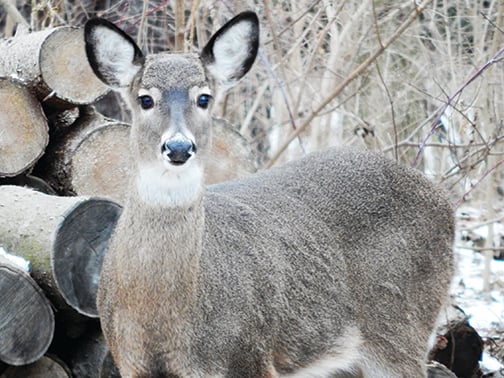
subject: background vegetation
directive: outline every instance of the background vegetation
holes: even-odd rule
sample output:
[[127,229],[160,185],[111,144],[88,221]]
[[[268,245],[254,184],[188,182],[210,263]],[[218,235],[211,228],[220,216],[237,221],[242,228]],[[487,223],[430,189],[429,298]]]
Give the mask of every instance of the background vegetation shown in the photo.
[[[216,113],[232,122],[250,141],[257,152],[258,168],[264,168],[326,146],[361,145],[378,150],[404,163],[416,166],[454,192],[454,202],[462,203],[465,199],[486,196],[499,188],[503,150],[501,141],[504,135],[504,2],[500,0],[426,0],[422,2],[382,0],[284,0],[106,1],[76,0],[31,1],[0,0],[0,38],[13,34],[15,21],[23,21],[34,30],[65,24],[80,26],[90,17],[101,16],[113,21],[133,35],[145,51],[197,51],[217,28],[239,11],[253,8],[260,16],[262,29],[260,56],[253,69],[240,86],[219,102]],[[114,116],[128,120],[128,115],[111,106],[109,99],[103,108]]]

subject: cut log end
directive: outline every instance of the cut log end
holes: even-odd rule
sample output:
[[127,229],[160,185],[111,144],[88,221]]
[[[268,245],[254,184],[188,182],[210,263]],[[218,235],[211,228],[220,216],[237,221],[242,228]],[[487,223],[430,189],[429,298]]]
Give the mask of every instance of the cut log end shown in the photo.
[[39,158],[43,153],[48,143],[48,127],[46,119],[42,109],[39,103],[29,90],[20,84],[8,79],[0,79],[0,123],[1,127],[0,134],[0,177],[10,177],[15,176],[29,169]]
[[97,318],[98,314],[96,307],[96,296],[103,258],[116,223],[121,212],[121,207],[112,201],[96,198],[92,200],[82,202],[67,215],[61,224],[57,233],[52,261],[54,275],[60,291],[66,302],[80,313],[87,316]]
[[43,42],[40,53],[40,68],[43,79],[46,84],[55,94],[58,98],[77,105],[88,104],[93,102],[102,96],[106,94],[109,90],[96,76],[88,63],[85,51],[83,29],[71,28],[58,28]]
[[53,338],[55,323],[51,305],[35,282],[28,274],[6,262],[0,259],[0,341],[0,360],[12,365],[23,365],[31,363],[37,360],[45,354]]
[[[120,203],[124,203],[130,178],[130,156],[128,152],[130,127],[126,124],[118,122],[108,122],[101,127],[94,130],[80,143],[79,148],[74,151],[71,163],[71,169],[73,181],[72,186],[73,190],[80,195],[104,195],[112,198]],[[95,158],[90,162],[90,157]]]

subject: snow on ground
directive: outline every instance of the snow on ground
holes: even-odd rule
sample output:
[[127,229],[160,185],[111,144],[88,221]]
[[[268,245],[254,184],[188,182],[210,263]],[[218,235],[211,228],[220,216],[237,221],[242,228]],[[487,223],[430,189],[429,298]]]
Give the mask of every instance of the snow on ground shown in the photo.
[[[457,210],[457,235],[455,244],[456,248],[457,270],[451,292],[454,303],[460,307],[469,318],[469,322],[477,331],[484,340],[493,340],[501,345],[501,353],[504,335],[504,260],[492,259],[490,265],[490,289],[486,294],[483,289],[483,274],[485,267],[485,258],[483,254],[470,248],[476,246],[481,247],[482,240],[487,238],[489,231],[488,222],[481,210],[476,208],[465,207]],[[486,351],[480,364],[483,370],[492,372],[504,369],[504,365]],[[494,230],[494,247],[500,247],[501,236],[504,236],[504,225],[500,222],[491,222]],[[467,237],[470,233],[472,240],[462,240],[463,236]],[[499,357],[501,362],[503,357],[502,353]],[[483,239],[476,240],[478,236]]]

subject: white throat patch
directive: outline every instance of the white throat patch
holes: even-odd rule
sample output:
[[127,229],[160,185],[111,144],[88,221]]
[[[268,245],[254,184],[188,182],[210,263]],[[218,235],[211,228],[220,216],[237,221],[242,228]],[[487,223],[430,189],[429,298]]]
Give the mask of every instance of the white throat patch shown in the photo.
[[201,167],[192,160],[182,167],[170,167],[173,169],[168,169],[165,165],[159,162],[154,165],[139,165],[139,170],[136,182],[137,189],[141,200],[148,205],[153,206],[169,207],[186,206],[195,201],[199,196],[203,188],[203,171]]

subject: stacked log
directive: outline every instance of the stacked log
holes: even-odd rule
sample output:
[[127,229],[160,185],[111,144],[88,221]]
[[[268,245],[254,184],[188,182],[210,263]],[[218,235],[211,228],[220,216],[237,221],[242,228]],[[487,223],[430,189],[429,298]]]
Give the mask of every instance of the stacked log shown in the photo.
[[[99,333],[99,327],[86,319],[98,317],[95,303],[102,261],[112,232],[121,210],[120,206],[108,199],[96,197],[65,197],[45,194],[34,190],[17,186],[2,185],[0,189],[0,219],[5,220],[0,223],[0,244],[11,253],[23,257],[31,263],[30,275],[0,261],[0,317],[3,321],[0,327],[0,360],[12,366],[35,364],[18,369],[8,368],[4,374],[24,377],[27,371],[34,371],[42,366],[54,376],[71,376],[52,374],[53,369],[60,369],[62,374],[73,369],[71,364],[66,365],[63,361],[45,361],[43,366],[39,360],[46,353],[55,333],[55,319],[52,308],[56,310],[56,325],[59,321],[59,338],[51,344],[60,355],[73,343],[68,340],[85,337],[76,345],[88,345],[87,352],[93,347],[100,353],[76,353],[80,356],[101,356],[103,361],[107,351],[102,339],[97,343],[88,340],[91,333]],[[80,361],[81,366],[86,366],[85,361]]]
[[23,30],[17,32],[15,36],[0,42],[0,76],[14,78],[30,88],[45,105],[58,108],[70,108],[76,105],[90,104],[108,92],[108,88],[95,76],[87,61],[82,28],[58,27],[32,33],[28,33]]
[[[95,300],[102,260],[120,212],[133,171],[128,148],[130,125],[122,121],[108,118],[97,112],[94,105],[109,91],[95,76],[87,62],[84,46],[82,28],[58,27],[32,33],[20,29],[13,38],[0,40],[0,252],[4,250],[30,261],[31,270],[27,272],[0,257],[0,378],[17,377],[119,377],[101,333]],[[207,183],[214,183],[256,171],[255,158],[247,141],[225,121],[215,120],[213,149],[206,173]]]
[[54,316],[50,303],[42,291],[29,274],[7,260],[0,256],[0,301],[1,305],[0,312],[2,321],[0,327],[0,360],[12,365],[21,365],[33,363],[42,357],[46,352],[52,340],[55,325]]
[[89,317],[97,317],[95,299],[102,260],[109,239],[121,211],[121,206],[107,199],[92,197],[69,197],[53,196],[16,186],[2,185],[0,189],[0,219],[9,220],[0,224],[0,239],[3,246],[12,253],[23,257],[32,263],[31,274],[58,308],[70,307],[78,312]]
[[0,176],[8,177],[15,176],[32,167],[42,155],[48,143],[49,138],[47,120],[40,104],[36,98],[29,89],[17,82],[9,79],[0,79],[0,125],[2,125],[0,133]]
[[59,193],[65,195],[101,195],[109,197],[120,203],[124,202],[131,170],[128,150],[130,125],[123,122],[106,118],[91,107],[80,108],[80,116],[68,129],[64,138],[60,138],[50,145],[38,168],[38,175]]

